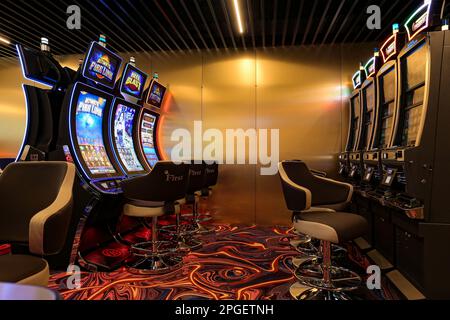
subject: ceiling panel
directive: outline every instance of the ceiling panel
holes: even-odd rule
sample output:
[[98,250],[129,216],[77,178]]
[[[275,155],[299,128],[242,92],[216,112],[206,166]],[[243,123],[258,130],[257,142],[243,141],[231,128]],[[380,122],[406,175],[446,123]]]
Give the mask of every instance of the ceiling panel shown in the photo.
[[[161,55],[182,54],[203,50],[219,50],[223,48],[234,50],[240,48],[271,47],[301,45],[318,45],[340,43],[352,43],[382,40],[390,31],[390,26],[395,22],[401,22],[423,1],[384,0],[238,0],[244,20],[244,35],[238,33],[232,0],[98,0],[94,1],[72,0],[1,0],[0,5],[0,35],[9,39],[14,43],[22,43],[28,46],[37,47],[40,37],[44,36],[49,38],[52,50],[56,54],[66,54],[81,53],[85,51],[90,41],[97,39],[100,32],[108,37],[108,45],[117,51],[141,51],[156,52]],[[366,8],[372,4],[378,4],[382,11],[382,30],[369,31],[365,26],[367,17]],[[68,30],[66,26],[66,8],[73,4],[79,5],[82,15],[81,30]],[[14,56],[13,47],[0,44],[0,57]]]

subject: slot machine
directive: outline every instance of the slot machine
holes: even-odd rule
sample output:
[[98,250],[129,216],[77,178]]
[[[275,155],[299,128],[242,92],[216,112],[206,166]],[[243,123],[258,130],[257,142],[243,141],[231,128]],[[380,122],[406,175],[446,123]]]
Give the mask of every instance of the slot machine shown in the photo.
[[113,102],[109,116],[109,134],[108,134],[116,162],[119,164],[123,172],[128,176],[132,176],[141,175],[149,172],[151,168],[140,149],[139,137],[140,127],[140,115],[142,111],[141,101],[143,96],[145,84],[149,76],[136,67],[134,58],[132,57],[124,69],[123,74],[119,82],[118,93],[121,97],[116,97]]
[[359,70],[353,75],[352,79],[353,91],[349,99],[349,126],[347,140],[346,144],[345,151],[339,154],[339,173],[342,177],[353,179],[356,173],[356,170],[350,166],[349,156],[351,152],[355,151],[357,144],[357,138],[359,134],[360,127],[361,113],[361,103],[360,90],[362,82],[365,80],[365,75],[364,70],[361,64]]
[[375,190],[381,181],[382,176],[381,157],[381,150],[387,148],[391,139],[392,135],[394,120],[394,114],[396,107],[396,99],[398,91],[398,85],[397,81],[398,77],[398,67],[396,58],[404,43],[404,38],[403,34],[399,33],[399,24],[393,24],[393,33],[381,46],[380,52],[383,64],[376,75],[375,81],[376,83],[376,107],[374,113],[374,125],[371,142],[367,150],[363,153],[364,171],[362,178],[363,192],[369,192]]
[[105,265],[90,259],[89,254],[101,244],[113,239],[113,231],[121,214],[123,198],[119,182],[126,178],[126,174],[115,157],[109,138],[109,132],[110,110],[115,100],[114,94],[116,85],[116,79],[122,63],[122,58],[110,50],[106,48],[106,39],[101,35],[100,41],[90,43],[87,53],[78,71],[74,82],[67,90],[62,106],[57,151],[54,156],[55,159],[70,161],[76,165],[78,178],[74,192],[76,217],[70,227],[78,232],[79,241],[75,243],[73,252],[77,252],[77,257],[73,257],[85,268],[94,270]]
[[388,259],[396,269],[386,275],[396,285],[406,278],[428,298],[443,298],[450,294],[450,281],[442,273],[450,269],[450,255],[441,244],[450,241],[450,215],[448,203],[448,196],[450,173],[448,162],[448,138],[450,131],[448,124],[450,119],[448,94],[449,90],[450,69],[448,65],[450,35],[449,31],[441,31],[440,15],[443,2],[427,0],[407,20],[404,25],[407,35],[407,42],[399,53],[396,61],[398,70],[398,90],[392,136],[387,148],[381,150],[381,159],[383,174],[380,184],[378,202],[374,202],[373,210],[379,221],[374,227],[375,247],[382,253],[389,251]]
[[64,97],[65,92],[73,77],[76,72],[66,67],[63,67],[55,60],[50,51],[49,42],[47,38],[41,38],[40,50],[29,48],[19,44],[16,45],[16,49],[24,79],[40,84],[40,88],[34,85],[24,84],[22,86],[25,100],[26,114],[26,125],[22,143],[15,161],[38,161],[47,160],[51,151],[53,151],[56,145],[56,140],[60,111],[60,106]]
[[350,172],[349,176],[352,180],[353,184],[359,187],[364,172],[363,153],[365,151],[370,147],[375,120],[376,92],[377,94],[375,76],[379,66],[379,51],[376,49],[372,58],[368,60],[364,67],[365,80],[361,85],[359,92],[360,96],[360,107],[358,125],[359,125],[353,151],[349,153],[350,168]]
[[139,150],[143,155],[148,166],[152,168],[161,157],[158,147],[158,126],[160,117],[159,113],[161,109],[167,89],[159,82],[157,73],[155,73],[151,82],[144,94],[145,99],[144,102],[144,107],[140,115],[137,138],[139,142]]

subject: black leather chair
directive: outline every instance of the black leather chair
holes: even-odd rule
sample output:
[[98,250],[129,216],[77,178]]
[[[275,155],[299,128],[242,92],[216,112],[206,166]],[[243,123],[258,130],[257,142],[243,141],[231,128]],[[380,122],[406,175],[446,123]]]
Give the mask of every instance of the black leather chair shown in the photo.
[[40,257],[59,253],[64,246],[72,213],[73,201],[73,196],[72,192],[75,175],[75,168],[73,164],[65,162],[17,162],[7,166],[0,178],[0,243],[7,243],[11,244],[13,254],[16,250],[29,251],[30,254],[16,254],[0,256],[0,282],[15,282],[25,284],[47,286],[49,276],[49,267],[47,262]]
[[[214,163],[209,164],[204,161],[200,164],[195,162],[191,167],[190,181],[188,190],[187,199],[194,200],[195,198],[195,203],[194,218],[193,220],[195,228],[197,229],[197,233],[202,234],[214,233],[215,229],[214,227],[202,225],[199,215],[199,202],[203,194],[207,194],[203,198],[208,198],[212,193],[212,188],[217,184],[218,176],[218,164],[214,162]],[[202,174],[200,176],[200,169]]]
[[200,191],[195,193],[201,198],[201,202],[199,206],[199,221],[200,225],[199,232],[204,234],[214,232],[215,228],[206,226],[200,224],[203,222],[209,221],[212,219],[210,207],[208,201],[210,197],[213,193],[214,186],[216,186],[218,180],[219,170],[219,166],[217,162],[204,161],[205,169],[205,173],[204,182],[203,186]]
[[123,210],[123,214],[129,216],[143,219],[152,218],[152,241],[138,243],[131,246],[130,251],[134,259],[128,263],[130,271],[138,273],[159,273],[169,271],[181,266],[182,258],[179,254],[177,244],[170,241],[158,241],[158,217],[167,214],[178,214],[180,209],[179,203],[177,201],[185,198],[188,185],[189,171],[189,165],[185,164],[176,164],[170,161],[159,161],[154,167],[152,171],[146,175],[122,181],[121,185],[126,201]]
[[213,187],[217,184],[219,171],[219,166],[217,162],[205,162],[205,175],[203,187],[202,186],[201,193],[202,197],[208,197],[212,194],[213,190]]
[[198,233],[200,226],[198,223],[198,203],[199,193],[204,185],[206,164],[201,161],[196,161],[192,160],[189,166],[189,181],[186,193],[185,198],[178,201],[182,204],[192,207],[192,219],[189,224],[183,225],[180,224],[180,215],[177,216],[176,234],[179,244],[185,249],[190,250],[194,250],[198,249],[202,246],[202,242],[193,236]]
[[288,209],[294,212],[294,229],[300,233],[308,235],[321,241],[321,258],[306,259],[296,270],[295,275],[299,281],[290,288],[291,295],[297,299],[316,298],[320,297],[328,299],[344,299],[349,298],[342,292],[357,289],[362,279],[352,271],[331,264],[331,243],[337,244],[352,240],[364,234],[368,226],[367,221],[361,216],[344,212],[322,211],[309,211],[312,206],[321,206],[348,201],[353,190],[350,185],[315,175],[310,171],[305,163],[301,161],[284,161],[279,164],[279,172],[285,201]]

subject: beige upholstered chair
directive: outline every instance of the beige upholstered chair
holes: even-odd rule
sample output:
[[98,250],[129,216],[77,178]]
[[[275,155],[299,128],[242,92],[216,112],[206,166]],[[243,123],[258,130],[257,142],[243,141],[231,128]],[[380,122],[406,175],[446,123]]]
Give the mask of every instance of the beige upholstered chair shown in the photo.
[[73,164],[65,162],[19,162],[8,165],[0,177],[0,243],[10,243],[14,254],[14,248],[24,247],[29,250],[30,255],[0,255],[0,282],[14,282],[18,283],[47,286],[49,273],[49,267],[47,263],[42,257],[58,253],[64,246],[72,213],[73,199],[72,191],[75,175],[75,168]]

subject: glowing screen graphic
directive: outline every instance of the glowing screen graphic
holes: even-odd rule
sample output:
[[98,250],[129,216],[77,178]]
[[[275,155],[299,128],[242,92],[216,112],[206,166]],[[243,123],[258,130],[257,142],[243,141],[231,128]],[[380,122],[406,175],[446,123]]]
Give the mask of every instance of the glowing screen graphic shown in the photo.
[[106,151],[103,138],[102,121],[103,123],[103,114],[106,104],[106,99],[85,91],[81,91],[76,106],[76,124],[75,122],[77,140],[82,157],[90,172],[94,175],[113,173],[117,173],[116,172],[111,163]]
[[142,120],[141,125],[141,140],[143,151],[148,163],[152,168],[158,161],[158,157],[155,149],[154,140],[154,129],[156,120],[155,116],[145,113]]
[[132,96],[138,99],[140,99],[142,95],[146,80],[147,76],[136,68],[130,65],[127,65],[126,72],[123,79],[121,87],[121,92]]
[[105,48],[96,43],[95,42],[92,46],[88,56],[86,58],[85,66],[83,72],[83,76],[96,82],[111,88],[113,89],[118,69],[120,68],[121,61],[120,58],[116,56],[111,52]]
[[162,103],[166,88],[157,82],[153,81],[149,89],[149,90],[147,98],[147,104],[149,104],[158,108],[160,108]]
[[136,154],[133,141],[133,127],[136,110],[135,108],[129,107],[119,103],[116,108],[114,120],[114,125],[113,129],[115,142],[120,159],[125,166],[128,172],[132,172],[143,171],[144,169],[139,160]]

